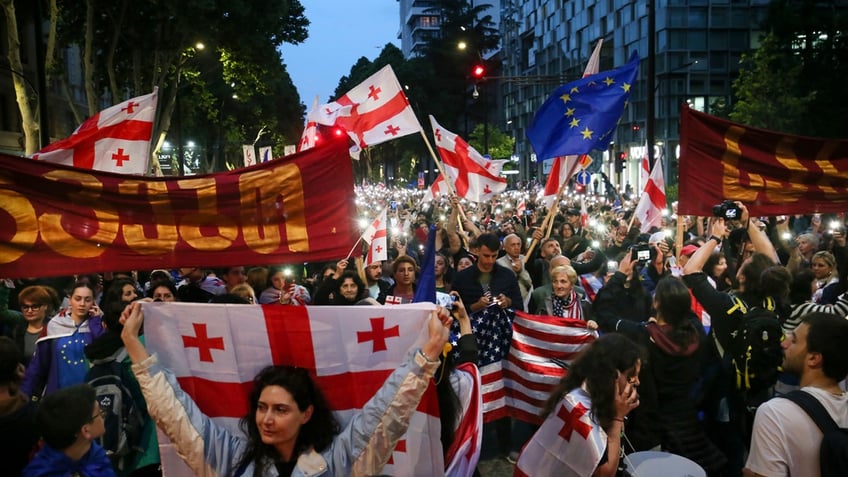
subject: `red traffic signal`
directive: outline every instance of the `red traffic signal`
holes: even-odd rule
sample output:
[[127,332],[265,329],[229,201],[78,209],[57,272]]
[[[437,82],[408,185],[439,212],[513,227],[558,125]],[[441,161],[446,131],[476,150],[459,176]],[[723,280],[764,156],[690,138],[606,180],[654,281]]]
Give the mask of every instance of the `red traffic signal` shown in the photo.
[[484,66],[480,64],[478,64],[473,67],[472,72],[472,76],[476,79],[480,79],[484,77],[486,72]]
[[626,152],[620,152],[618,158],[623,161],[624,160],[627,158]]

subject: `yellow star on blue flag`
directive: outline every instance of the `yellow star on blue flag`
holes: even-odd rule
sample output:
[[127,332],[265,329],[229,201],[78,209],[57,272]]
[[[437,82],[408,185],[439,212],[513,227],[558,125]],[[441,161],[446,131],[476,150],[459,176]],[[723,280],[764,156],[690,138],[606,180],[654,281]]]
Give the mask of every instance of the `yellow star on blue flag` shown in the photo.
[[605,150],[628,101],[638,70],[640,59],[635,51],[627,64],[618,68],[582,78],[557,88],[536,113],[534,119],[526,133],[539,159],[546,159],[561,156],[586,154],[596,149]]

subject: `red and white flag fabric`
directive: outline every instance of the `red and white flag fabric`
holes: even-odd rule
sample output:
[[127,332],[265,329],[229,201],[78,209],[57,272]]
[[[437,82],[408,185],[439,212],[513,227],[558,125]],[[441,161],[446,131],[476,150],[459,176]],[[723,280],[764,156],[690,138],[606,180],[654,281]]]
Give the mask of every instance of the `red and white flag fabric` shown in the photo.
[[560,186],[568,181],[578,169],[579,165],[579,156],[574,155],[570,156],[561,156],[553,159],[552,166],[542,193],[542,198],[547,208],[550,209],[557,197]]
[[653,227],[661,227],[662,221],[662,211],[667,207],[665,189],[663,168],[661,159],[657,159],[649,177],[639,201],[634,212],[635,217],[640,221],[641,225],[640,229],[642,233],[646,233]]
[[539,416],[544,404],[553,389],[566,374],[566,366],[587,346],[597,338],[597,333],[587,328],[585,321],[544,315],[532,315],[517,310],[514,320],[511,345],[503,371],[506,402],[510,415],[518,419],[537,425],[543,421]]
[[594,419],[590,397],[582,388],[576,388],[565,395],[522,450],[515,467],[514,477],[556,476],[561,477],[583,477],[592,475],[600,462],[607,445],[607,435],[601,427]]
[[347,132],[360,149],[421,131],[421,126],[412,109],[399,83],[391,65],[387,65],[334,102],[320,106],[321,115],[315,118],[318,124],[339,126]]
[[[586,155],[580,156],[569,156],[557,157],[553,159],[553,164],[544,189],[543,200],[547,208],[551,208],[556,198],[560,186],[570,180],[573,175],[577,170],[578,166],[585,168],[591,163],[591,159]],[[603,39],[599,39],[588,62],[584,71],[583,78],[599,73],[599,58],[603,43]]]
[[[177,303],[144,303],[146,345],[149,350],[158,354],[160,363],[173,371],[180,385],[193,399],[204,413],[221,423],[237,429],[238,421],[248,410],[248,392],[258,371],[269,364],[292,365],[308,369],[322,390],[342,427],[376,392],[387,378],[403,361],[408,352],[424,343],[426,336],[426,322],[433,304],[417,304],[388,307],[368,306],[334,307],[295,307]],[[440,474],[445,467],[440,440],[440,422],[435,386],[429,386],[412,418],[406,434],[399,442],[388,464],[381,469],[373,469],[373,475],[427,476]]]
[[450,195],[450,192],[447,183],[446,183],[442,174],[439,174],[431,185],[424,194],[422,198],[422,203],[430,202],[439,197],[443,195]]
[[640,164],[640,186],[643,190],[647,183],[650,176],[651,169],[647,155],[642,157]]
[[92,169],[117,173],[142,175],[147,173],[150,159],[150,144],[156,112],[158,88],[153,93],[134,98],[101,111],[85,121],[67,138],[50,144],[32,155],[33,159],[66,165],[84,169]]
[[362,239],[369,244],[369,251],[365,263],[366,268],[369,265],[378,261],[383,261],[387,260],[387,212],[385,207],[370,225],[366,229],[362,235]]
[[445,129],[437,123],[433,116],[429,116],[436,141],[436,145],[444,167],[445,173],[454,185],[457,195],[473,202],[482,202],[490,200],[499,193],[504,191],[507,186],[507,179],[499,176],[502,166],[502,162],[491,161],[486,159],[463,139],[457,135]]
[[451,375],[451,385],[457,393],[459,401],[459,408],[463,410],[453,435],[454,439],[445,456],[446,467],[445,472],[445,477],[470,477],[474,475],[481,451],[483,418],[480,375],[475,363],[466,363],[459,364]]

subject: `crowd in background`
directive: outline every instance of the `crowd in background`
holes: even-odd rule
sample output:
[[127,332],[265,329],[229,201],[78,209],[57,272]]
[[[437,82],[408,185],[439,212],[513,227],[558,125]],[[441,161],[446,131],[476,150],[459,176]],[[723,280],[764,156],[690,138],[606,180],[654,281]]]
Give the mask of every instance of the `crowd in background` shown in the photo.
[[[750,300],[773,299],[783,330],[790,334],[811,311],[848,316],[848,252],[844,216],[812,214],[783,217],[749,217],[743,203],[741,221],[714,217],[679,217],[672,205],[663,219],[663,226],[643,233],[632,215],[633,201],[621,195],[572,194],[554,206],[549,227],[541,228],[548,210],[533,183],[510,190],[488,203],[475,204],[446,196],[422,202],[423,191],[372,186],[357,187],[360,222],[368,223],[385,207],[389,215],[387,260],[368,263],[358,253],[326,263],[250,264],[217,269],[210,263],[169,270],[128,271],[76,276],[6,280],[0,286],[0,332],[15,344],[25,370],[17,378],[0,374],[0,387],[14,381],[28,398],[26,415],[33,419],[37,398],[83,382],[89,362],[113,354],[122,347],[120,318],[127,304],[143,297],[159,301],[234,303],[288,306],[410,303],[414,298],[430,227],[436,230],[435,278],[437,291],[457,294],[469,315],[494,305],[536,314],[579,319],[603,334],[622,334],[643,347],[639,366],[626,362],[630,380],[608,396],[610,411],[599,418],[607,437],[619,433],[618,420],[627,417],[628,451],[661,449],[689,457],[713,475],[741,475],[749,449],[753,412],[744,406],[727,408],[726,395],[692,397],[690,386],[702,381],[721,343],[725,314],[710,293],[735,293]],[[131,466],[136,475],[156,475],[158,458],[152,424],[148,422],[147,451]],[[498,452],[515,462],[527,439],[507,438],[499,440]],[[780,393],[799,387],[797,379],[785,374],[775,387]],[[559,391],[546,408],[549,414],[573,386]],[[639,406],[631,402],[638,381]]]

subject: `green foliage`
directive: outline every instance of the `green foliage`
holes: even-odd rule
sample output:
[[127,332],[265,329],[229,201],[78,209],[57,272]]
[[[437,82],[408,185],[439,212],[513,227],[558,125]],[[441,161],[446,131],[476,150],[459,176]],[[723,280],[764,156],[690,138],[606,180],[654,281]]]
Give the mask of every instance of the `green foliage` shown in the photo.
[[486,125],[478,123],[470,134],[468,140],[469,144],[483,155],[487,149],[489,155],[494,159],[509,159],[514,151],[515,141],[513,137],[505,133],[495,126],[491,124]]
[[848,130],[845,126],[845,118],[848,113],[848,92],[843,81],[848,74],[848,9],[833,7],[831,2],[799,2],[788,0],[777,0],[771,3],[771,11],[766,23],[766,34],[757,50],[745,56],[739,78],[734,83],[734,92],[737,98],[729,118],[746,124],[794,134],[835,138],[848,138]]

